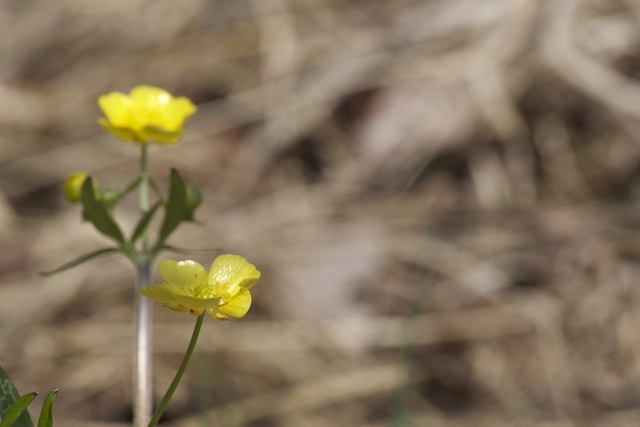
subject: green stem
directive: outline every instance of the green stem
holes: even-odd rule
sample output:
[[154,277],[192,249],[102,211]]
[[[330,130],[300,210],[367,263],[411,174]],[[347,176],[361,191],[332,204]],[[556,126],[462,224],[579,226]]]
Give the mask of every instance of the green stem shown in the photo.
[[156,427],[178,385],[185,371],[194,350],[202,325],[205,313],[201,313],[197,318],[191,340],[181,364],[173,380],[148,425],[148,427]]
[[[139,206],[140,210],[143,215],[149,210],[149,180],[147,163],[148,164],[147,156],[148,150],[148,144],[142,144],[140,164],[140,193]],[[147,253],[148,247],[148,234],[145,229],[142,240],[143,242],[143,252]]]
[[[135,329],[133,388],[134,427],[145,427],[152,415],[152,346],[151,339],[152,317],[152,301],[145,297],[135,290],[134,295],[134,307]],[[149,210],[149,182],[147,166],[147,144],[142,144],[140,166],[139,208],[143,215]],[[137,274],[136,287],[147,287],[150,283],[151,260],[148,254],[148,235],[145,229],[142,238],[144,261],[137,265]]]

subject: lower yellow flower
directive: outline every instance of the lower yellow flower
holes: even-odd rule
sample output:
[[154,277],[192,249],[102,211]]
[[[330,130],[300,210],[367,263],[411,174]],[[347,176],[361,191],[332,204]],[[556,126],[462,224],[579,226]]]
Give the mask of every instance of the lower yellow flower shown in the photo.
[[137,288],[140,293],[156,301],[162,302],[165,306],[175,311],[190,312],[198,316],[206,311],[212,318],[219,320],[225,320],[230,317],[241,318],[248,312],[252,301],[249,289],[253,286],[260,276],[260,272],[242,256],[226,254],[220,256],[215,259],[208,273],[201,264],[190,260],[180,261],[168,260],[161,262],[158,269],[165,281],[161,284],[155,284],[142,288]]

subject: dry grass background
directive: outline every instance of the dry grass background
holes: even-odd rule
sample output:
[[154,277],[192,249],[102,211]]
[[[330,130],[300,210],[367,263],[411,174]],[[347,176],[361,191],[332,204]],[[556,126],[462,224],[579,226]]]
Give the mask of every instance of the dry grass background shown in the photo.
[[[181,227],[173,244],[242,253],[263,271],[251,313],[226,327],[207,321],[195,359],[167,414],[167,426],[431,426],[637,426],[640,422],[640,289],[640,180],[640,2],[633,0],[137,0],[129,1],[69,0],[0,2],[0,363],[23,391],[61,389],[55,412],[58,427],[125,426],[130,409],[132,267],[118,257],[107,258],[48,279],[36,274],[106,243],[86,224],[79,225],[80,209],[63,202],[59,187],[69,170],[86,169],[104,186],[123,187],[137,169],[137,147],[114,141],[98,127],[96,97],[113,90],[126,91],[138,84],[154,84],[191,98],[200,106],[179,146],[151,149],[151,173],[165,186],[170,166],[204,190],[201,224]],[[158,398],[165,391],[186,345],[194,320],[156,305],[155,387]],[[134,199],[117,210],[118,219],[131,228],[137,216]],[[207,265],[213,255],[194,257]]]

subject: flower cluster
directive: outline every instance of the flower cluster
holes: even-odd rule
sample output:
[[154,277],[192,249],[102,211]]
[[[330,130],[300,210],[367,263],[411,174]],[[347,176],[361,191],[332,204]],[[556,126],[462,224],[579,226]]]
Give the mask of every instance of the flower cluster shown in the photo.
[[[120,252],[135,264],[138,271],[138,292],[151,299],[161,302],[172,310],[197,315],[193,334],[182,362],[169,388],[152,417],[150,412],[152,400],[150,389],[151,368],[148,362],[151,357],[149,311],[145,309],[145,299],[136,299],[136,339],[134,393],[134,425],[156,427],[176,388],[194,351],[205,313],[214,319],[222,321],[245,316],[252,303],[251,289],[262,274],[255,267],[240,255],[223,254],[214,260],[209,271],[197,262],[190,260],[179,261],[167,260],[160,263],[158,269],[164,280],[160,283],[147,286],[151,265],[161,252],[176,249],[165,242],[183,221],[194,221],[195,211],[202,202],[202,194],[197,188],[184,182],[177,170],[171,169],[168,193],[165,198],[148,172],[148,143],[175,144],[182,135],[184,121],[196,112],[197,107],[186,97],[174,97],[164,89],[144,85],[133,88],[129,94],[113,92],[99,97],[98,103],[104,114],[98,121],[105,130],[119,138],[137,143],[140,150],[140,175],[122,190],[99,187],[95,179],[83,172],[71,172],[63,185],[63,194],[69,202],[82,204],[82,217],[116,245],[86,253],[53,270],[41,273],[48,276],[62,272],[99,257]],[[130,234],[119,226],[114,210],[119,202],[137,189],[139,193],[140,218]],[[9,424],[21,414],[7,415],[15,407],[22,412],[33,398],[28,394],[29,402],[20,397],[7,413],[0,411],[1,425]],[[51,406],[55,397],[55,391],[48,396],[42,411],[49,419],[40,418],[38,426],[51,427]],[[164,212],[164,218],[157,228],[157,237],[152,236],[157,212]],[[5,376],[0,368],[0,383]]]
[[161,262],[158,268],[164,280],[163,284],[154,284],[137,290],[147,297],[160,302],[172,310],[184,312],[189,311],[195,315],[199,315],[205,312],[214,319],[225,320],[230,317],[237,318],[243,317],[250,308],[252,299],[249,290],[260,277],[260,273],[255,266],[239,255],[224,254],[217,257],[214,261],[208,273],[201,264],[191,260],[180,261],[168,260]]

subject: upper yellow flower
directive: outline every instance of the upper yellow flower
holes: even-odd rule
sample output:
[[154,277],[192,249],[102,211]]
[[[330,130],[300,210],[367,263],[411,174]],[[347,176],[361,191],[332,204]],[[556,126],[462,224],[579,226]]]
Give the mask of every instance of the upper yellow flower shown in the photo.
[[185,120],[196,112],[197,108],[188,98],[184,97],[175,98],[168,92],[160,88],[142,85],[133,88],[129,95],[118,92],[113,92],[99,97],[98,103],[107,118],[100,118],[99,122],[106,130],[120,138],[142,144],[152,142],[163,144],[175,144],[182,134],[182,127]]
[[213,318],[219,320],[225,320],[230,317],[241,318],[248,312],[252,301],[249,289],[253,286],[260,276],[260,272],[242,256],[226,254],[216,257],[208,273],[201,264],[190,260],[180,261],[168,260],[161,262],[158,269],[165,281],[161,284],[155,284],[142,288],[138,288],[139,292],[152,299],[164,303],[166,307],[176,311],[189,311],[194,314],[199,315],[205,311]]

